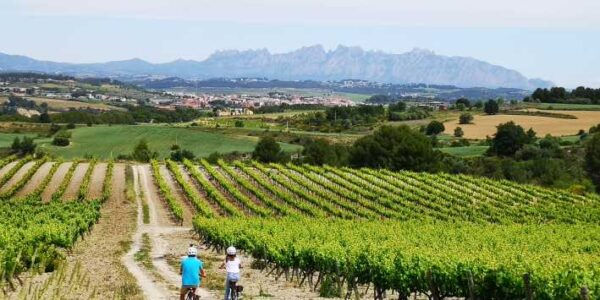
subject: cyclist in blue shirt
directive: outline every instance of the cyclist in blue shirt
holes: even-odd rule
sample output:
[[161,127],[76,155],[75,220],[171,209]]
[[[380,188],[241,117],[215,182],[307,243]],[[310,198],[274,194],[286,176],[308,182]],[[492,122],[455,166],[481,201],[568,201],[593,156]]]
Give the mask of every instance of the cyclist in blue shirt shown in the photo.
[[203,268],[203,262],[197,258],[197,248],[192,245],[189,246],[187,253],[187,257],[182,260],[180,269],[182,277],[182,287],[180,291],[180,300],[184,300],[185,295],[188,289],[193,289],[195,295],[196,289],[200,286],[201,282],[201,278],[206,277],[205,272]]

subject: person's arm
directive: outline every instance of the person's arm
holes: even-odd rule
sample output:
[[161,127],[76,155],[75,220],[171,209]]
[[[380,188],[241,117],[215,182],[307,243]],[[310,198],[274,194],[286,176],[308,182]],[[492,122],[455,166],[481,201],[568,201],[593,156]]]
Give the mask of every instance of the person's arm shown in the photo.
[[206,278],[206,273],[204,268],[201,268],[200,271],[200,275],[202,278]]
[[219,269],[224,269],[226,264],[226,260],[220,265]]

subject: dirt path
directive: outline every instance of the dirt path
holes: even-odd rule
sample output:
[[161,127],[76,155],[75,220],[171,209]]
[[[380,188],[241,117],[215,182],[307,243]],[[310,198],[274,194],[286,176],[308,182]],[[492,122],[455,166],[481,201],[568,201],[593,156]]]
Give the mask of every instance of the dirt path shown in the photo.
[[[121,257],[123,263],[136,280],[138,285],[144,293],[146,299],[169,299],[170,293],[167,286],[154,280],[154,276],[135,262],[135,254],[139,252],[142,246],[142,236],[147,230],[147,225],[143,224],[142,202],[140,188],[139,169],[137,166],[133,168],[134,186],[136,196],[137,210],[137,218],[136,222],[137,228],[133,236],[132,244],[130,249],[125,256]],[[150,213],[150,221],[155,220],[153,215]]]
[[181,226],[188,227],[192,226],[193,213],[195,210],[190,203],[186,198],[181,188],[174,178],[172,177],[171,173],[165,165],[160,165],[160,173],[172,191],[175,196],[182,205],[183,209],[183,225]]
[[57,169],[51,180],[46,187],[43,192],[41,196],[43,201],[46,202],[50,201],[53,193],[55,192],[61,183],[73,162],[65,162],[60,165]]
[[40,184],[48,174],[50,170],[55,163],[56,162],[47,162],[42,165],[25,185],[24,187],[17,192],[16,197],[19,198],[24,197],[30,194],[35,191],[35,190]]
[[[192,228],[186,227],[174,227],[168,218],[164,219],[167,214],[163,205],[161,204],[152,182],[151,175],[148,164],[134,167],[134,181],[136,197],[138,205],[138,228],[134,235],[133,245],[131,249],[123,258],[124,263],[137,280],[139,285],[145,292],[148,299],[176,299],[178,295],[178,289],[180,285],[181,278],[168,263],[166,257],[169,242],[164,237],[173,234],[186,233],[190,234]],[[152,245],[151,255],[152,259],[152,264],[156,272],[151,271],[141,267],[135,262],[134,255],[141,249],[142,243],[142,236],[147,233],[150,238]],[[142,219],[142,194],[145,198],[149,208],[149,224],[143,224]],[[207,291],[203,289],[198,289],[197,293],[201,296],[201,299],[217,299]],[[184,252],[187,248],[183,247],[181,251]],[[159,277],[157,281],[155,277]]]
[[76,167],[73,173],[73,178],[72,176],[71,181],[67,187],[63,196],[62,199],[67,200],[72,200],[77,198],[78,194],[79,188],[85,176],[87,170],[89,166],[89,163],[79,163]]
[[0,190],[0,192],[3,192],[9,189],[19,181],[35,164],[37,162],[33,161],[30,161],[23,165],[6,183]]
[[89,189],[88,192],[87,199],[97,199],[102,196],[103,184],[104,179],[106,174],[107,165],[105,162],[96,164],[91,176]]

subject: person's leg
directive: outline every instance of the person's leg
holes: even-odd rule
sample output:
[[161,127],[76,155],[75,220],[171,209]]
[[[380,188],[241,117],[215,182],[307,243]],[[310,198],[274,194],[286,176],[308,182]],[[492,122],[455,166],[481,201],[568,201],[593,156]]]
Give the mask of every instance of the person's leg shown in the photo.
[[187,289],[184,289],[186,288],[182,286],[180,290],[180,300],[184,300],[184,299]]
[[232,289],[232,293],[235,293],[236,296],[239,296],[237,292],[237,286],[239,283],[240,279],[240,275],[241,274],[237,273],[232,274],[230,281],[231,280],[233,280],[235,282],[235,286]]

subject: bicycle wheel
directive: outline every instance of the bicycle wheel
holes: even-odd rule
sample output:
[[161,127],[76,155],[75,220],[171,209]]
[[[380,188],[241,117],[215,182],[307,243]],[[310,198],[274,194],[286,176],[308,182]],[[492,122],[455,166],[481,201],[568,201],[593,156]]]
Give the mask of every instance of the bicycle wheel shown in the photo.
[[188,289],[187,294],[186,292],[185,300],[195,300],[194,293],[192,289]]

